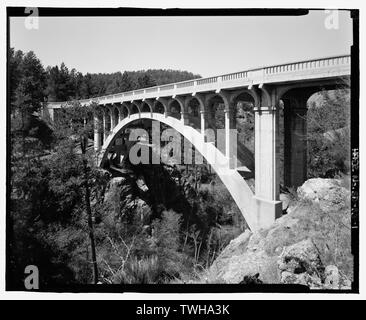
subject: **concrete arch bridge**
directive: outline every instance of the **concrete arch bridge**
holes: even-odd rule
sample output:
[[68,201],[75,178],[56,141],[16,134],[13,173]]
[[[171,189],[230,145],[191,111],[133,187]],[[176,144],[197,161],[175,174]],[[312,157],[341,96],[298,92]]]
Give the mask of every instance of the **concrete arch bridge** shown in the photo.
[[[101,166],[109,151],[114,148],[120,133],[128,126],[135,121],[144,119],[155,120],[170,126],[186,138],[202,155],[216,172],[225,185],[237,204],[249,226],[253,230],[269,226],[282,214],[282,204],[279,198],[279,111],[283,107],[284,119],[284,179],[287,186],[300,186],[306,179],[307,147],[306,126],[307,101],[311,95],[322,90],[330,90],[349,85],[351,62],[350,56],[344,55],[296,62],[254,69],[223,75],[180,82],[98,97],[78,101],[83,105],[95,104],[102,112],[94,112],[94,148],[102,155],[99,163]],[[235,147],[237,138],[233,133],[236,123],[235,115],[238,102],[247,102],[253,105],[255,124],[255,150],[253,159],[245,148]],[[214,144],[207,140],[205,133],[208,128],[214,129],[215,111],[218,104],[224,106],[224,147],[220,149]],[[238,170],[238,158],[249,171],[253,171],[255,178],[255,192],[253,192]],[[57,118],[57,109],[67,106],[68,102],[48,103],[44,111],[48,113],[51,119]]]

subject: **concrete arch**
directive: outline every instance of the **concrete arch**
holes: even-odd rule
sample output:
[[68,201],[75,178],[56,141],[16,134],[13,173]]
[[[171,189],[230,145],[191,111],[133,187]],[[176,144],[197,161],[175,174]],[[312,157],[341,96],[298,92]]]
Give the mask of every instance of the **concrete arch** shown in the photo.
[[276,87],[276,95],[279,101],[281,99],[290,92],[295,90],[308,92],[310,94],[309,98],[314,93],[322,91],[322,89],[327,90],[334,90],[338,88],[350,88],[350,83],[343,79],[340,81],[334,80],[330,82],[328,81],[320,81],[312,82],[298,83],[290,85],[284,85]]
[[221,100],[225,105],[225,109],[227,109],[230,105],[230,95],[226,93],[220,92],[218,93],[213,93],[207,96],[205,105],[207,105],[209,109],[213,103],[218,102],[218,100]]
[[206,108],[206,100],[208,95],[204,95],[199,93],[193,93],[192,96],[194,98],[199,102],[200,110],[198,111],[202,112],[206,112],[207,111]]
[[132,101],[130,105],[130,114],[140,114],[141,112],[141,103],[134,101]]
[[168,103],[168,110],[169,114],[179,119],[180,118],[183,111],[183,107],[179,100],[172,98]]
[[107,108],[109,109],[111,120],[111,126],[112,128],[116,126],[118,124],[119,120],[119,112],[118,108],[114,105],[112,104],[113,105],[108,105]]
[[115,106],[115,107],[118,111],[119,119],[118,117],[118,122],[122,121],[123,117],[124,119],[123,109],[124,109],[122,105],[122,104],[117,103],[113,105]]
[[[151,113],[155,112],[154,111],[154,103],[155,101],[151,99],[147,99],[143,101],[143,103],[147,104]],[[142,109],[141,111],[143,111]]]
[[125,118],[129,117],[131,113],[130,110],[129,106],[125,103],[122,103],[120,109],[121,107],[121,113],[122,111],[123,118]]
[[103,113],[103,115],[108,117],[109,115],[109,118],[111,114],[110,109],[109,107],[105,105],[102,109]]
[[[221,118],[224,119],[225,115],[225,110],[229,109],[230,106],[229,101],[229,97],[221,93],[214,93],[207,96],[205,104],[207,107],[206,111],[208,115],[207,120],[208,127],[213,129],[215,130],[220,129],[224,129],[225,127],[225,123],[220,123],[217,118]],[[224,107],[220,106],[219,104],[224,105]]]
[[244,89],[236,91],[230,95],[230,103],[234,103],[235,101],[240,95],[245,94],[249,96],[253,99],[254,105],[255,106],[259,104],[260,102],[260,98],[258,94],[255,91],[247,89]]
[[177,101],[179,105],[180,109],[180,113],[183,113],[187,112],[186,107],[187,103],[187,98],[185,98],[181,96],[173,96],[171,100],[169,101],[169,105],[170,105],[175,101]]
[[152,108],[151,110],[151,106],[147,101],[143,101],[141,104],[140,108],[141,110],[141,112],[153,112]]
[[250,188],[246,182],[238,172],[229,168],[226,156],[213,145],[204,141],[200,132],[189,126],[185,125],[178,119],[158,113],[141,113],[140,115],[136,114],[132,114],[129,118],[124,119],[115,127],[110,135],[103,144],[97,164],[101,167],[106,160],[110,149],[113,144],[115,139],[128,125],[137,120],[144,119],[149,119],[158,121],[166,124],[174,129],[186,138],[206,160],[216,172],[226,187],[238,206],[251,230],[255,230],[259,228],[259,221],[257,217],[256,206],[256,201]]
[[308,179],[308,159],[312,157],[312,153],[308,152],[309,145],[308,124],[309,114],[311,119],[311,115],[315,112],[316,108],[311,108],[309,103],[316,94],[321,94],[321,92],[337,89],[338,87],[336,82],[321,85],[314,83],[309,83],[297,85],[292,85],[282,86],[277,89],[281,110],[279,121],[280,125],[279,127],[282,132],[283,152],[278,156],[280,163],[280,182],[287,187],[297,187],[303,184]]
[[[168,111],[166,106],[162,101],[158,100],[156,100],[155,102],[154,100],[153,107],[153,111],[154,113],[158,113],[163,114],[168,112],[166,111]],[[164,112],[159,112],[162,111]],[[162,106],[162,110],[161,108]],[[158,111],[159,110],[161,111]]]
[[[186,107],[186,112],[192,116],[199,117],[200,108],[200,103],[198,99],[196,97],[192,96],[188,96],[186,99],[185,103]],[[195,100],[197,105],[192,106],[192,102],[194,102]]]

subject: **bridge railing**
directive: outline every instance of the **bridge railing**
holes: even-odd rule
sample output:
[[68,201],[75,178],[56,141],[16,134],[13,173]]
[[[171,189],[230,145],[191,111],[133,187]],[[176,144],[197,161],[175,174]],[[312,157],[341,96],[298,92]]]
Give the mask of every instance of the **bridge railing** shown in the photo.
[[[189,91],[191,87],[193,93],[197,90],[209,90],[216,89],[219,83],[223,85],[235,82],[246,83],[262,83],[269,79],[286,74],[295,74],[306,71],[310,72],[337,66],[350,66],[351,57],[348,55],[339,56],[315,59],[258,68],[251,69],[243,71],[216,76],[190,80],[135,90],[113,94],[87,99],[80,100],[80,104],[88,104],[95,102],[102,104],[115,102],[124,98],[133,99],[153,98],[157,96],[167,94],[169,90],[176,94],[183,93]],[[56,102],[54,103],[49,103],[50,107],[58,107],[66,102]]]
[[280,73],[298,71],[307,70],[311,70],[325,68],[333,66],[350,65],[350,56],[340,56],[336,57],[333,57],[320,59],[316,59],[312,60],[293,63],[278,65],[269,67],[265,67],[264,70],[265,74],[276,74]]

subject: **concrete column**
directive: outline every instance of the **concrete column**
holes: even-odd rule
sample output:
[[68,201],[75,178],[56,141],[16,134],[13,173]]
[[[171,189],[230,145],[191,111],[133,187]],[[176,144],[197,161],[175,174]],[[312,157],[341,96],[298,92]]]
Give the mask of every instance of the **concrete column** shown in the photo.
[[306,121],[307,114],[306,101],[301,101],[294,106],[289,100],[285,101],[284,124],[284,184],[288,187],[299,187],[306,181],[307,177],[307,119]]
[[224,110],[225,114],[225,154],[228,161],[229,167],[231,169],[233,169],[237,167],[236,161],[237,139],[235,120],[233,109],[227,108]]
[[118,106],[119,116],[119,121],[120,123],[123,119],[123,108],[121,105],[119,108]]
[[201,134],[204,140],[205,140],[205,131],[208,127],[208,125],[207,121],[208,115],[207,111],[200,111],[201,123]]
[[115,119],[114,112],[114,108],[110,108],[110,112],[111,124],[111,130],[113,130],[113,129],[118,123],[118,119]]
[[103,112],[103,142],[105,142],[108,136],[108,131],[107,126],[108,122],[107,118],[108,116],[106,112]]
[[255,114],[255,192],[257,225],[261,228],[271,225],[276,219],[282,215],[282,204],[279,200],[279,175],[277,159],[278,131],[278,113],[277,106],[266,105],[254,108]]
[[181,121],[183,125],[188,125],[189,123],[189,113],[187,112],[181,112]]
[[162,104],[164,108],[164,116],[166,117],[170,116],[170,114],[168,106],[168,100],[164,98],[159,98],[161,97],[155,99]]
[[49,108],[48,111],[49,116],[52,122],[54,122],[54,109],[53,108]]
[[100,126],[101,125],[100,120],[97,114],[95,112],[94,114],[94,150],[96,151],[100,150],[101,147]]

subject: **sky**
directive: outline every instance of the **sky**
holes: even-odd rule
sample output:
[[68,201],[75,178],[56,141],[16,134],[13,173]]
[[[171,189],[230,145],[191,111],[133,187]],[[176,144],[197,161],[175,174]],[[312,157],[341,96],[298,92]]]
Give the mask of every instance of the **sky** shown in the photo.
[[10,46],[23,51],[34,51],[45,67],[59,65],[64,62],[70,70],[74,68],[83,73],[104,73],[129,71],[147,69],[169,69],[186,70],[205,77],[283,63],[344,54],[349,54],[352,43],[352,21],[348,11],[339,11],[338,25],[331,29],[326,27],[330,20],[329,12],[321,11],[311,11],[308,15],[292,17],[254,17],[236,16],[226,17],[222,16],[190,17],[40,17],[38,29],[26,29],[25,19],[20,17],[10,19]]

